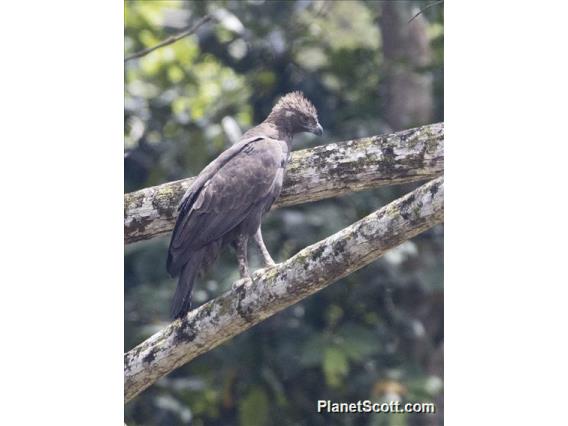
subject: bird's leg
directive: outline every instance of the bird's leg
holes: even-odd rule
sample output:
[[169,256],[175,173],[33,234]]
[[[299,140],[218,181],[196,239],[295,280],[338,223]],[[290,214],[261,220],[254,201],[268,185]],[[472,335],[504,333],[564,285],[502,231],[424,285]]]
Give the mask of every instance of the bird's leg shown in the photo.
[[261,231],[260,225],[257,231],[254,236],[254,240],[261,252],[264,261],[265,267],[272,267],[276,265],[276,264],[272,258],[266,247],[264,242],[263,239]]
[[248,239],[248,235],[241,234],[237,238],[236,246],[237,252],[237,258],[239,267],[239,271],[241,278],[250,278],[250,274],[248,269],[247,248]]

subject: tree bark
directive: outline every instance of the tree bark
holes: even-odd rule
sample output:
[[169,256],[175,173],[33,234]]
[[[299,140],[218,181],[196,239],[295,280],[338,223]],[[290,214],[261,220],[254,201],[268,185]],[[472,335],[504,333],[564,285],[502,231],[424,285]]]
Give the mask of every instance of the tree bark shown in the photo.
[[431,72],[424,70],[432,63],[432,53],[427,28],[427,22],[424,15],[420,15],[409,23],[409,21],[416,13],[416,6],[410,2],[400,2],[388,1],[379,3],[381,13],[380,22],[385,66],[383,72],[385,95],[382,99],[385,119],[394,131],[430,122],[433,114],[433,78]]
[[[282,194],[275,204],[275,208],[318,200],[381,186],[413,182],[435,178],[443,173],[443,161],[444,123],[438,123],[387,135],[377,136],[329,144],[293,152],[285,178]],[[178,204],[194,178],[189,178],[144,189],[125,195],[124,239],[126,244],[147,239],[169,232],[175,224]]]
[[[302,250],[291,258],[273,268],[256,271],[253,275],[253,280],[242,280],[229,291],[191,311],[182,319],[174,322],[125,354],[125,402],[129,401],[161,377],[258,323],[370,263],[392,248],[443,221],[443,178],[439,177],[423,185],[414,191],[396,200],[348,227],[325,239]],[[396,158],[398,154],[394,152],[392,157]],[[336,146],[330,151],[337,152]],[[396,162],[390,166],[396,168]],[[301,157],[296,160],[301,164]]]

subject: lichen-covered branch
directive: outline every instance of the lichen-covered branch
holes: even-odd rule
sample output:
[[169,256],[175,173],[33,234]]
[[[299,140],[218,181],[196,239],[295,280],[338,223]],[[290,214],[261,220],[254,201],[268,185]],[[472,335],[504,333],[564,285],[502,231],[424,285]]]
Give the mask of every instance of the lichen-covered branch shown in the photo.
[[[282,193],[274,207],[280,207],[313,201],[376,187],[431,179],[440,176],[443,172],[443,154],[444,126],[442,122],[391,134],[329,144],[293,152],[285,179]],[[174,227],[177,211],[177,206],[183,195],[192,182],[193,177],[141,190],[125,195],[125,217],[124,226],[125,244],[150,238],[170,231]]]
[[270,269],[255,271],[252,281],[243,281],[231,290],[190,312],[182,319],[174,322],[125,354],[125,401],[130,400],[161,377],[269,317],[372,262],[390,249],[443,221],[443,178],[440,177],[425,184],[403,197],[396,200],[348,227],[325,239],[304,249],[288,260]]

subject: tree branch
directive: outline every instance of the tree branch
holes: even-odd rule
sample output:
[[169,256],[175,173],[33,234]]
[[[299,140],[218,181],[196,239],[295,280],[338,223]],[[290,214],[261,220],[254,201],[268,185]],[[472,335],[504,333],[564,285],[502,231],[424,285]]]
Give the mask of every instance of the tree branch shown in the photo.
[[196,32],[198,28],[208,21],[212,20],[212,16],[206,15],[199,20],[195,25],[188,29],[171,36],[154,46],[144,49],[126,57],[125,56],[124,62],[144,56],[159,48],[166,46],[175,42],[183,38]]
[[440,177],[425,184],[414,191],[380,209],[348,227],[325,239],[302,250],[293,257],[271,269],[260,270],[253,273],[253,282],[240,280],[240,285],[188,313],[182,320],[177,320],[125,354],[125,401],[129,401],[161,377],[250,328],[258,323],[370,263],[392,248],[443,221],[443,178]]
[[[330,144],[293,152],[291,160],[286,174],[282,194],[273,207],[288,206],[341,195],[354,191],[359,191],[382,186],[432,179],[443,174],[443,161],[444,123],[437,123],[395,133]],[[194,178],[181,180],[125,194],[125,206],[124,235],[126,244],[147,239],[169,232],[175,224],[178,203]]]
[[440,1],[436,1],[427,5],[423,8],[410,19],[407,23],[410,23],[419,16],[425,11],[431,7],[442,3],[445,1],[441,0],[438,0]]

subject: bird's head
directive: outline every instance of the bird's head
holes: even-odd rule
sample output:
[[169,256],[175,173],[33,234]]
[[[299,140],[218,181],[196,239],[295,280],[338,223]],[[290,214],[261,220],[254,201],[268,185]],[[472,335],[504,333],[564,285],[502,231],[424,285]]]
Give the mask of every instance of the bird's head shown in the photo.
[[309,132],[319,136],[323,135],[323,129],[318,120],[317,111],[311,102],[304,96],[302,92],[296,91],[287,94],[281,98],[273,108],[267,120],[284,127],[292,134],[304,132]]

